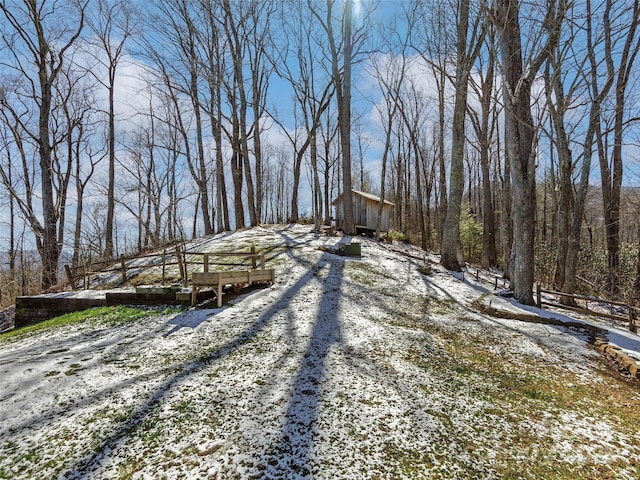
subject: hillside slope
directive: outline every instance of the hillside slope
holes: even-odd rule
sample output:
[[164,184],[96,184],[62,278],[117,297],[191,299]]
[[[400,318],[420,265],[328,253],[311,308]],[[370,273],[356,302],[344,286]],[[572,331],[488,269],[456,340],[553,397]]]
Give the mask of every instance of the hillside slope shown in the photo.
[[363,238],[363,259],[349,259],[318,249],[336,245],[340,238],[319,236],[302,226],[269,226],[220,235],[198,242],[198,251],[220,251],[254,246],[271,251],[267,266],[277,269],[276,285],[243,295],[221,308],[163,312],[140,321],[105,324],[86,322],[0,343],[0,478],[347,478],[572,478],[640,478],[640,389],[614,373],[590,345],[584,330],[496,319],[480,314],[469,308],[484,290],[433,265],[429,276],[419,272],[423,256],[418,250],[386,246]]

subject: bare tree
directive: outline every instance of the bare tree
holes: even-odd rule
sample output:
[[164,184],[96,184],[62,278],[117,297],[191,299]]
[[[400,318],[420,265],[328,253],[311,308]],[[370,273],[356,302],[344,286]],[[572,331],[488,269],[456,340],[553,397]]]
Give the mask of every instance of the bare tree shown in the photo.
[[115,96],[117,71],[125,52],[124,48],[127,41],[134,33],[135,26],[129,2],[119,1],[97,0],[88,17],[87,23],[93,34],[94,41],[101,50],[95,54],[95,58],[107,72],[106,78],[95,68],[90,69],[96,80],[106,88],[108,92],[107,121],[108,178],[107,193],[107,207],[105,231],[105,258],[112,258],[114,254],[114,240],[113,236],[115,216],[115,152],[116,148],[115,127]]
[[441,249],[441,263],[446,269],[460,271],[460,222],[461,204],[464,187],[464,149],[466,140],[465,131],[465,122],[467,106],[468,85],[472,67],[484,42],[485,31],[484,20],[479,12],[470,18],[470,0],[459,0],[457,4],[457,43],[455,89],[455,102],[453,116],[452,153],[449,180],[449,193]]
[[264,194],[264,180],[262,171],[263,159],[262,136],[263,124],[266,114],[266,105],[271,75],[274,69],[268,58],[270,53],[274,48],[272,25],[272,18],[277,5],[269,2],[256,2],[255,7],[251,11],[252,23],[247,32],[249,46],[248,57],[251,76],[250,91],[251,89],[250,104],[253,116],[250,128],[252,139],[255,174],[255,197],[257,222],[261,223],[262,219]]
[[[623,44],[619,51],[610,51],[605,54],[618,61],[616,65],[612,62],[608,62],[609,76],[615,70],[613,137],[613,144],[610,160],[604,155],[599,155],[606,238],[608,257],[609,276],[607,288],[611,295],[616,296],[619,292],[619,282],[618,278],[620,239],[620,214],[621,192],[623,173],[623,133],[630,120],[625,118],[627,98],[627,89],[633,74],[633,69],[640,47],[640,37],[638,33],[638,25],[640,21],[640,4],[638,0],[622,4],[623,28],[620,39]],[[616,47],[611,40],[607,46]]]
[[479,55],[478,81],[471,77],[471,84],[480,104],[480,113],[473,108],[469,109],[469,116],[478,140],[478,148],[480,159],[482,183],[482,202],[483,242],[481,263],[484,268],[495,267],[497,263],[496,240],[496,230],[493,200],[490,162],[491,158],[491,143],[496,129],[497,117],[496,107],[494,99],[494,89],[496,64],[495,37],[492,25],[486,25],[489,30],[486,43],[486,55]]
[[450,20],[451,2],[436,0],[422,0],[417,2],[412,2],[407,12],[407,17],[415,19],[415,27],[409,30],[412,46],[428,66],[435,84],[438,104],[437,124],[434,128],[434,142],[437,157],[438,175],[437,191],[435,201],[436,227],[441,248],[442,247],[446,213],[448,208],[447,167],[446,163],[447,149],[447,122],[448,118],[447,99],[447,89],[451,82],[451,74],[450,70],[451,58],[455,55],[454,48],[456,36],[456,23]]
[[[324,64],[321,57],[322,45],[319,34],[314,28],[315,24],[312,14],[303,0],[282,4],[283,27],[289,34],[284,37],[277,56],[272,62],[279,76],[287,80],[292,86],[296,103],[295,113],[303,124],[301,128],[296,127],[292,134],[282,125],[280,125],[294,147],[293,184],[290,222],[297,222],[299,218],[299,186],[303,159],[310,148],[314,179],[314,205],[317,210],[319,188],[317,142],[323,114],[329,106],[334,95],[335,88],[331,75]],[[306,135],[301,141],[299,137],[302,132]],[[320,217],[316,222],[316,228],[319,228]],[[289,54],[294,58],[288,59]]]
[[520,2],[516,0],[497,0],[494,21],[498,29],[503,81],[503,100],[505,111],[505,144],[506,160],[510,166],[511,183],[513,190],[514,235],[512,248],[511,275],[511,283],[515,298],[523,304],[533,304],[535,216],[536,201],[535,192],[536,181],[535,174],[536,158],[534,144],[536,136],[531,109],[531,93],[533,82],[539,70],[558,41],[560,27],[564,14],[565,5],[563,0],[547,2],[543,23],[528,41],[536,43],[526,50],[531,55],[528,59],[523,56],[523,46],[520,25]]
[[8,258],[9,280],[15,282],[16,268],[16,240],[15,235],[16,229],[15,208],[16,202],[11,192],[13,185],[13,166],[11,133],[6,124],[3,123],[0,132],[1,143],[0,144],[0,152],[7,162],[0,161],[0,172],[3,180],[3,184],[12,186],[9,188],[4,188],[9,206],[9,235]]
[[67,68],[62,70],[55,88],[59,98],[56,109],[60,111],[59,117],[64,123],[65,127],[64,144],[66,152],[57,151],[60,146],[54,146],[55,159],[67,158],[67,168],[61,168],[58,159],[54,163],[60,189],[60,225],[64,225],[67,191],[70,179],[74,179],[76,201],[73,244],[72,266],[80,265],[82,247],[81,242],[82,227],[84,211],[84,195],[95,171],[97,164],[105,158],[106,150],[102,148],[96,149],[92,144],[98,143],[92,138],[96,132],[97,121],[95,117],[96,111],[95,87],[84,68]]
[[208,115],[212,135],[215,146],[215,168],[216,226],[218,231],[230,230],[230,219],[225,176],[225,170],[223,137],[224,131],[223,123],[224,119],[223,108],[223,84],[226,74],[227,52],[227,39],[224,31],[222,7],[217,0],[199,0],[198,4],[200,8],[201,24],[198,33],[199,42],[202,53],[202,73],[208,89],[209,99],[202,102],[202,108]]
[[[572,17],[562,34],[564,41],[560,42],[549,57],[545,74],[547,105],[553,129],[549,135],[557,155],[558,171],[556,180],[553,154],[550,172],[552,183],[551,195],[557,208],[554,212],[556,221],[553,231],[557,237],[556,268],[554,278],[554,288],[569,293],[575,293],[577,264],[586,197],[589,181],[595,130],[600,118],[601,105],[613,85],[614,71],[605,67],[607,63],[613,62],[609,54],[610,48],[605,43],[611,41],[610,30],[611,1],[607,0],[601,7],[592,10],[591,1],[586,2],[586,11],[571,10]],[[577,140],[571,136],[582,117],[572,112],[582,104],[582,98],[588,98],[586,130],[581,150],[575,156],[571,144]],[[574,297],[566,296],[561,299],[564,304],[575,305]],[[573,178],[579,169],[580,174],[578,184],[574,184]],[[599,74],[604,64],[606,75]],[[586,38],[586,45],[579,40]]]
[[329,105],[323,116],[322,127],[319,132],[322,147],[323,169],[324,196],[325,204],[324,210],[325,214],[324,225],[330,225],[331,221],[331,213],[330,202],[334,195],[334,191],[339,180],[336,181],[336,170],[338,170],[340,153],[339,145],[336,144],[335,139],[338,134],[338,126],[336,116]]
[[[249,132],[247,126],[247,120],[248,102],[244,77],[245,75],[243,59],[247,46],[247,39],[243,31],[251,20],[250,13],[256,6],[255,2],[250,2],[245,6],[240,4],[236,5],[242,12],[236,15],[231,6],[230,0],[222,0],[224,15],[224,26],[228,41],[228,48],[231,56],[232,72],[232,84],[228,87],[229,95],[233,100],[234,105],[233,112],[233,132],[230,139],[237,162],[241,162],[244,173],[247,190],[247,201],[250,225],[254,227],[258,223],[252,170],[250,165],[249,142]],[[236,184],[236,192],[242,185],[241,181]]]
[[[382,94],[382,103],[376,106],[377,112],[381,119],[384,132],[384,144],[382,158],[380,189],[380,201],[378,207],[376,223],[376,237],[379,237],[386,190],[386,177],[388,160],[392,147],[392,135],[395,121],[398,115],[398,111],[401,106],[401,98],[403,83],[408,66],[405,48],[403,48],[400,55],[389,57],[387,61],[383,61],[375,56],[370,60],[375,72],[375,77]],[[402,42],[406,47],[407,41]],[[382,58],[387,60],[387,55]]]
[[[205,154],[205,121],[203,117],[203,95],[201,82],[205,53],[200,42],[203,38],[202,31],[198,23],[201,19],[192,4],[185,0],[158,0],[147,21],[149,25],[144,42],[145,51],[152,60],[177,113],[175,120],[184,140],[185,155],[191,176],[196,184],[205,235],[214,232],[209,192],[210,177],[207,158]],[[188,101],[189,109],[181,102],[185,97]]]
[[[569,233],[563,292],[574,293],[576,286],[576,278],[578,259],[581,242],[581,234],[586,204],[594,145],[596,132],[601,132],[600,122],[602,105],[613,85],[614,75],[613,60],[610,54],[612,38],[611,33],[611,18],[612,0],[605,1],[601,16],[592,10],[591,1],[587,0],[586,5],[586,27],[588,68],[584,69],[583,77],[588,86],[590,103],[587,128],[584,137],[581,169],[579,183],[575,193],[573,216]],[[599,74],[599,66],[605,62],[606,75]],[[601,17],[602,22],[593,22],[596,17]],[[572,303],[567,296],[564,303]],[[604,44],[604,48],[597,48],[599,44]]]
[[343,230],[346,234],[350,235],[355,233],[354,217],[351,190],[351,84],[351,73],[357,46],[354,52],[354,46],[363,33],[362,27],[353,31],[353,0],[346,0],[339,24],[341,31],[340,37],[336,37],[334,30],[334,14],[335,0],[326,0],[326,14],[323,16],[312,2],[308,0],[309,7],[327,35],[333,82],[335,87],[338,110],[338,122],[342,154]]
[[[564,288],[571,212],[573,205],[573,188],[572,175],[575,166],[570,145],[570,141],[565,124],[565,117],[571,105],[572,91],[578,87],[578,83],[574,82],[569,85],[569,91],[565,93],[565,79],[562,71],[564,54],[557,46],[549,57],[545,71],[545,86],[547,101],[547,108],[553,124],[554,131],[550,133],[550,138],[554,139],[557,155],[559,175],[559,181],[553,190],[557,190],[558,202],[557,214],[558,226],[557,232],[558,242],[554,283],[554,288],[560,290]],[[552,164],[551,173],[555,177],[553,165]],[[568,41],[565,46],[572,44]],[[575,79],[582,79],[579,75]]]
[[[58,199],[55,192],[53,170],[52,145],[57,142],[51,138],[50,124],[56,81],[66,62],[66,56],[81,34],[84,25],[86,2],[61,5],[48,5],[34,1],[15,2],[1,1],[0,9],[6,24],[1,39],[12,60],[2,66],[11,71],[25,88],[16,88],[11,99],[6,93],[0,99],[5,120],[10,120],[16,142],[25,137],[34,142],[39,160],[38,172],[40,176],[42,223],[35,214],[32,194],[28,192],[27,199],[18,203],[36,237],[36,244],[43,264],[42,288],[47,289],[57,283],[58,265],[61,249],[59,230],[64,227],[59,224]],[[32,109],[37,113],[33,116],[26,115]]]
[[[343,55],[342,74],[340,74],[338,63],[338,51],[335,45],[333,33],[328,31],[331,48],[333,74],[338,103],[338,122],[342,150],[343,192],[343,231],[349,235],[356,233],[354,218],[351,179],[351,79],[353,56],[352,18],[353,0],[346,0],[343,19]],[[330,18],[327,22],[331,30],[331,23]]]
[[[426,251],[428,235],[424,205],[425,201],[423,193],[423,176],[421,167],[425,164],[422,158],[425,152],[422,146],[423,141],[424,123],[427,116],[424,96],[415,82],[409,82],[404,94],[400,99],[399,112],[402,117],[407,136],[405,148],[407,148],[406,156],[407,160],[413,159],[414,182],[410,182],[407,177],[405,184],[405,190],[407,198],[405,204],[409,205],[409,190],[414,184],[416,189],[416,195],[415,199],[421,243],[421,247]],[[411,171],[411,165],[407,164],[404,170],[408,177]]]

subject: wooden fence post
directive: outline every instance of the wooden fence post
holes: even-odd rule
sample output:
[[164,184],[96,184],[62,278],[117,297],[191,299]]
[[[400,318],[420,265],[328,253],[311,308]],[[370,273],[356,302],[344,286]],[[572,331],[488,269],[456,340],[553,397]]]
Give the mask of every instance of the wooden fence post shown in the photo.
[[638,328],[635,322],[635,316],[633,308],[629,305],[628,307],[629,317],[629,330],[634,333],[638,333]]
[[184,288],[188,286],[188,272],[186,254],[186,250],[181,250],[182,256],[182,260],[184,273],[183,282],[182,284]]
[[166,252],[167,252],[166,248],[163,249],[162,262],[162,285],[164,286],[166,282]]
[[126,266],[126,262],[125,257],[122,253],[120,260],[121,258],[122,276],[122,281],[123,287],[126,283],[127,277]]
[[251,252],[252,258],[251,256],[252,269],[256,269],[257,267],[255,253],[256,255],[256,251],[255,246],[251,246]]
[[183,263],[182,258],[180,247],[178,244],[176,247],[176,253],[175,253],[178,265],[180,277],[181,281],[183,285],[186,283],[185,276],[185,268]]
[[65,264],[64,267],[67,278],[70,284],[72,290],[76,290],[75,280],[72,272],[71,269],[68,264]]
[[209,272],[209,256],[208,254],[204,254],[203,257],[203,271],[206,272],[204,273]]

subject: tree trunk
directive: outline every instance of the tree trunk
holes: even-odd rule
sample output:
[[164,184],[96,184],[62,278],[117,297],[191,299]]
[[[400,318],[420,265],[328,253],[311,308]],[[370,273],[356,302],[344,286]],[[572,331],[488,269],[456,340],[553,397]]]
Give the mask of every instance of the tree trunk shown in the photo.
[[[479,128],[480,158],[482,193],[482,206],[483,238],[481,260],[481,265],[485,268],[495,267],[497,264],[495,219],[490,174],[490,147],[493,128],[490,127],[491,105],[493,97],[493,89],[495,69],[495,57],[494,50],[490,47],[487,72],[481,87],[481,116]],[[494,39],[491,35],[492,44]]]
[[351,126],[351,79],[353,42],[352,35],[352,16],[353,0],[346,0],[345,5],[343,31],[344,50],[343,55],[343,72],[342,77],[338,71],[337,58],[334,62],[334,79],[338,96],[338,116],[342,154],[343,199],[342,203],[343,213],[343,230],[345,234],[352,235],[356,233],[354,218],[351,180],[351,138],[350,134]]
[[223,148],[222,145],[221,110],[218,110],[218,121],[214,130],[214,137],[216,144],[216,203],[218,214],[218,230],[220,231],[225,230],[226,231],[230,230],[229,212],[226,187],[224,169]]
[[441,265],[450,270],[461,271],[459,255],[460,249],[460,218],[462,198],[464,190],[464,158],[466,138],[465,133],[465,124],[469,76],[473,58],[467,51],[467,39],[469,24],[469,0],[460,0],[457,30],[457,55],[455,89],[455,102],[453,115],[452,150],[449,179],[449,191],[441,249]]
[[299,218],[298,198],[299,192],[298,194],[301,171],[302,161],[310,141],[309,135],[302,147],[295,153],[295,157],[293,171],[293,184],[291,202],[291,212],[289,220],[292,224],[298,222]]
[[528,72],[525,76],[523,63],[518,4],[517,0],[503,0],[498,2],[497,18],[501,20],[499,24],[503,79],[503,100],[505,108],[505,148],[507,159],[510,164],[513,193],[514,235],[512,248],[511,283],[515,299],[524,304],[533,305],[535,219],[536,207],[535,151],[534,147],[535,135],[531,110],[531,82],[548,53],[548,46],[542,50],[540,55],[528,65]]
[[[620,62],[616,70],[616,76],[614,116],[614,123],[613,127],[614,141],[611,158],[611,168],[605,156],[600,157],[602,191],[603,197],[605,227],[608,257],[608,267],[609,271],[608,286],[609,293],[614,297],[619,294],[619,281],[618,277],[619,263],[620,227],[620,213],[621,191],[623,172],[622,147],[626,98],[626,90],[631,77],[634,63],[640,48],[640,41],[636,37],[637,26],[640,21],[640,3],[636,0],[630,10],[631,16],[628,23],[629,27],[625,37],[625,43],[619,57]],[[606,53],[611,57],[616,56],[609,49]],[[608,66],[610,74],[613,66],[609,62]]]
[[[9,209],[10,219],[9,217],[10,236],[8,256],[8,262],[10,277],[10,281],[15,281],[15,259],[16,255],[15,242],[15,202],[13,195],[9,195]],[[10,150],[7,150],[8,170],[8,181],[9,185],[13,185],[12,170],[12,163]]]
[[315,131],[313,131],[310,143],[310,153],[312,170],[313,184],[313,195],[314,219],[314,227],[315,231],[319,232],[322,225],[322,194],[318,169],[318,162],[317,141]]
[[445,160],[445,73],[443,68],[439,77],[436,77],[436,82],[438,86],[438,96],[439,100],[438,107],[438,117],[439,121],[438,142],[439,174],[439,193],[440,203],[437,209],[438,223],[438,234],[441,250],[442,251],[443,238],[445,226],[445,219],[448,208],[447,201],[447,180]]
[[232,177],[234,189],[235,228],[238,229],[244,228],[245,224],[243,202],[242,196],[243,174],[242,150],[239,144],[239,128],[235,102],[232,103],[232,134],[230,139],[232,147],[231,167],[232,171]]
[[108,149],[109,153],[108,162],[107,210],[106,216],[105,235],[105,244],[104,257],[111,260],[114,256],[114,249],[113,238],[115,207],[115,109],[114,102],[115,80],[115,66],[112,62],[109,66],[108,103],[109,103],[108,120]]
[[554,125],[555,129],[559,171],[558,196],[558,226],[557,235],[558,239],[556,259],[556,265],[553,289],[563,291],[565,284],[570,224],[573,205],[573,185],[572,178],[573,164],[567,136],[564,126],[564,116],[560,110],[564,108],[564,96],[558,72],[554,72],[553,87],[555,94],[555,99],[547,98],[550,104],[550,110],[554,116]]
[[[587,20],[588,24],[587,33],[587,50],[591,67],[590,76],[590,86],[592,98],[590,107],[589,122],[583,145],[583,157],[579,184],[576,190],[573,217],[569,236],[567,256],[564,292],[571,294],[575,292],[576,284],[576,276],[582,226],[590,175],[594,138],[594,134],[601,131],[600,121],[601,115],[601,104],[607,96],[613,84],[614,74],[614,68],[608,68],[608,74],[603,87],[599,89],[599,81],[601,77],[598,73],[598,62],[596,58],[596,49],[593,43],[594,30],[590,8],[590,2],[587,2]],[[610,38],[610,28],[609,13],[611,6],[611,1],[609,1],[603,15],[605,38]],[[611,67],[611,59],[606,52],[604,55],[608,57],[607,61]]]
[[[376,238],[380,238],[380,232],[385,196],[385,188],[387,164],[389,153],[391,149],[391,137],[393,124],[393,120],[396,114],[399,104],[397,96],[391,100],[393,103],[393,109],[388,113],[387,120],[384,125],[385,131],[385,140],[382,158],[380,189],[380,199],[377,210],[376,229]],[[389,106],[387,101],[387,110]]]
[[486,145],[482,145],[480,155],[482,177],[483,233],[481,264],[483,268],[495,267],[497,264],[495,218],[493,208],[490,169],[489,150]]

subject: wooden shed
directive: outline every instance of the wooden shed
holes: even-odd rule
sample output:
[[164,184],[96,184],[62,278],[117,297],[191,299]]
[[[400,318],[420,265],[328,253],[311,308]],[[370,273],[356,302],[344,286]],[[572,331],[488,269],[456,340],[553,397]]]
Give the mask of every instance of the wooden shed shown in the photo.
[[[377,217],[380,198],[375,195],[355,190],[352,190],[352,198],[354,213],[354,221],[357,232],[375,232],[377,227]],[[396,205],[390,201],[384,200],[383,208],[380,227],[380,231],[388,231],[390,227],[390,223],[392,208]],[[336,229],[343,229],[343,193],[331,203],[335,208],[334,220]]]

